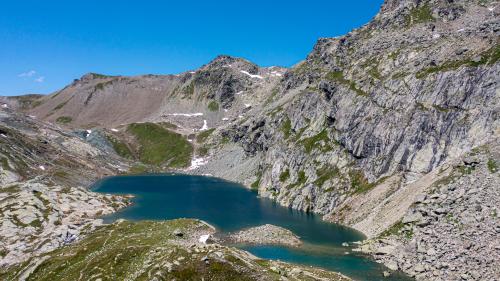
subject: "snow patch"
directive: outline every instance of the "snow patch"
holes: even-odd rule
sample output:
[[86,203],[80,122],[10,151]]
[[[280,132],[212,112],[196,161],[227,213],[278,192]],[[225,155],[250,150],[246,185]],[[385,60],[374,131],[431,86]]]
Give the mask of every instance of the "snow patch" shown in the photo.
[[235,94],[236,95],[240,95],[244,92],[242,91],[240,91]]
[[205,234],[207,235],[201,235],[198,240],[200,243],[207,244],[207,240],[210,238],[210,234]]
[[277,71],[272,71],[271,74],[275,76],[280,77],[283,75]]
[[242,115],[237,116],[240,118],[241,118],[245,117]]
[[228,121],[230,119],[226,118],[222,118],[223,121]]
[[247,75],[252,78],[264,79],[262,76],[258,75],[254,75],[249,73],[249,72],[242,70],[240,72],[246,75]]
[[251,107],[251,104],[244,104],[245,108],[247,108]]
[[173,116],[177,116],[190,117],[203,116],[203,113],[170,113],[172,114],[168,114],[166,115]]
[[32,119],[36,119],[36,116],[32,115],[28,115],[28,117]]
[[195,74],[197,72],[192,71],[188,72],[191,74]]
[[115,132],[119,132],[120,131],[114,128],[111,128],[111,131]]
[[45,171],[45,167],[42,165],[40,165],[39,168],[40,170]]
[[2,104],[2,108],[8,108],[8,105],[6,104]]
[[203,125],[201,129],[199,130],[202,131],[208,130],[207,120],[203,120]]
[[205,158],[199,157],[200,158],[194,157],[191,162],[191,166],[187,169],[189,170],[193,170],[206,164],[207,162],[207,160]]
[[0,134],[1,137],[7,138],[7,136],[6,135],[2,133],[3,134]]

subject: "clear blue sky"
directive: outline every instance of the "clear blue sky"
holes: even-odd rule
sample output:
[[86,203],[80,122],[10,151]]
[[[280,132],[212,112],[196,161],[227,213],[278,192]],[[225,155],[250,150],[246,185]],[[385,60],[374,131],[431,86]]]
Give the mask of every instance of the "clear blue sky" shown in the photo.
[[23,0],[3,2],[0,9],[0,95],[14,95],[30,93],[49,93],[61,88],[89,71],[112,75],[162,74],[176,73],[196,68],[208,62],[220,53],[245,58],[263,66],[279,65],[290,66],[305,58],[319,37],[331,37],[341,35],[368,22],[379,10],[383,0],[354,0],[350,1],[330,0],[287,1],[283,0],[221,1],[159,1],[144,0],[140,1],[54,0],[48,1]]

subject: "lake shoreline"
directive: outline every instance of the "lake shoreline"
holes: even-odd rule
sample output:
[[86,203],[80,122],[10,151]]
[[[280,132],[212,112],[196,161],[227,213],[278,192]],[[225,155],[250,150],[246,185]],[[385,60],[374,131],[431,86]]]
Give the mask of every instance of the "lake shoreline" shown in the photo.
[[[91,186],[92,190],[97,192],[115,194],[134,194],[132,207],[121,210],[106,219],[123,218],[135,221],[145,220],[166,220],[182,217],[194,218],[205,221],[216,228],[218,233],[225,235],[269,224],[284,228],[297,236],[305,239],[302,243],[313,244],[318,243],[343,250],[332,260],[327,251],[317,257],[311,249],[299,247],[293,251],[294,246],[283,242],[277,243],[265,239],[265,235],[258,237],[252,241],[240,241],[245,243],[244,248],[248,247],[251,253],[265,259],[277,259],[299,264],[305,264],[343,273],[341,263],[364,263],[365,268],[361,271],[372,270],[370,279],[363,278],[363,273],[357,273],[349,268],[348,274],[359,280],[376,280],[372,278],[382,277],[383,267],[373,261],[372,256],[349,252],[350,248],[342,249],[342,244],[364,240],[363,234],[351,228],[324,221],[319,216],[284,207],[269,198],[259,198],[256,192],[240,184],[218,178],[198,175],[194,176],[183,173],[148,174],[111,177],[102,179]],[[158,210],[153,213],[141,209],[152,204],[162,202],[157,206]],[[172,182],[165,186],[169,180],[189,182],[188,186],[180,189],[174,187],[180,183]],[[103,183],[113,182],[117,187],[109,190],[101,189]],[[145,182],[156,182],[164,187],[161,189],[148,187]],[[258,254],[263,249],[275,249],[279,251],[274,254]],[[175,192],[163,198],[161,192],[165,188],[172,190],[167,192]],[[153,201],[145,201],[145,197],[149,196],[146,192],[154,192]],[[255,214],[251,209],[263,204],[263,209]],[[191,203],[194,210],[186,209],[187,214],[180,211]],[[251,218],[257,214],[259,218],[254,222],[250,223],[247,218]],[[348,233],[356,233],[354,238],[342,237]],[[341,264],[333,261],[340,258]],[[318,263],[312,262],[319,257]],[[233,201],[237,201],[236,205],[231,205]],[[304,257],[309,257],[308,261],[304,261]],[[133,180],[138,184],[130,184]],[[397,278],[395,280],[409,280]],[[335,250],[330,253],[338,252]]]

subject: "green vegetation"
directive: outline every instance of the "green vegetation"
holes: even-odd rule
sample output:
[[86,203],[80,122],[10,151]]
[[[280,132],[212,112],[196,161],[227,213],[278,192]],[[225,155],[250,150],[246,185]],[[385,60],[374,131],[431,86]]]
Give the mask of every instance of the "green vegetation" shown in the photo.
[[435,20],[433,16],[432,15],[432,11],[429,4],[425,4],[420,7],[416,7],[411,10],[409,15],[407,15],[406,20],[406,26],[410,26],[416,24],[424,23],[433,21]]
[[140,164],[136,164],[138,165],[134,165],[131,167],[130,168],[128,172],[130,174],[143,174],[151,171],[150,170],[147,166]]
[[168,122],[163,122],[159,123],[159,124],[166,128],[171,129],[177,129],[178,127],[178,126],[172,123]]
[[474,172],[475,168],[474,166],[459,166],[458,168],[459,172],[463,175],[468,174],[472,174]]
[[400,49],[399,49],[395,51],[390,53],[388,56],[388,58],[392,60],[396,60],[398,57],[401,51]]
[[488,169],[491,173],[494,173],[498,171],[498,166],[495,160],[493,159],[488,159],[487,165]]
[[328,72],[325,77],[325,78],[329,80],[342,82],[344,83],[348,81],[349,80],[345,80],[344,76],[342,71],[331,71],[333,72]]
[[223,145],[228,143],[232,140],[227,136],[223,136],[220,143]]
[[416,73],[416,78],[420,79],[424,78],[433,73],[444,72],[457,69],[462,66],[475,67],[482,65],[492,65],[496,63],[500,58],[500,45],[497,45],[482,54],[480,60],[476,61],[469,58],[463,60],[453,61],[446,62],[440,65],[427,68],[425,68]]
[[208,156],[209,149],[210,148],[206,146],[202,146],[197,148],[197,155],[201,156],[202,157],[206,156],[207,154]]
[[376,57],[372,57],[363,64],[364,69],[365,68],[368,68],[368,74],[374,78],[380,80],[382,79],[382,76],[378,69],[380,62],[378,58]]
[[[124,222],[102,227],[81,241],[68,247],[63,247],[44,255],[49,258],[44,260],[26,280],[76,280],[80,278],[84,280],[90,280],[97,276],[105,280],[126,280],[130,279],[143,280],[149,280],[148,274],[154,272],[161,275],[166,280],[216,280],[251,280],[249,276],[239,273],[231,263],[212,259],[208,265],[198,257],[193,256],[183,247],[176,244],[174,240],[181,239],[172,234],[177,229],[185,233],[192,232],[196,229],[210,231],[207,226],[195,220],[180,219],[164,222]],[[28,266],[31,260],[0,273],[0,280],[14,280],[16,275]],[[172,263],[181,258],[182,262],[171,271],[165,266],[158,268],[153,267],[168,261]],[[203,256],[208,254],[208,250],[202,250]]]
[[438,105],[432,105],[433,108],[441,112],[446,113],[450,111],[450,109],[442,107]]
[[54,106],[53,111],[56,111],[60,109],[66,105],[69,101],[69,100],[66,101],[59,104],[55,107]]
[[258,189],[262,176],[262,171],[258,171],[260,172],[257,172],[256,176],[256,180],[251,184],[251,188],[254,189]]
[[42,101],[36,100],[38,101],[33,101],[31,105],[31,108],[34,108],[40,106],[42,103]]
[[348,86],[350,90],[354,91],[357,95],[364,96],[370,96],[365,92],[358,88],[357,89],[356,82],[345,79],[342,71],[333,71],[335,72],[330,72],[326,74],[325,78],[329,80],[337,82],[344,85]]
[[313,149],[319,145],[317,144],[321,144],[321,151],[324,152],[332,150],[332,148],[330,144],[329,145],[330,140],[328,136],[328,133],[325,128],[324,130],[317,134],[317,135],[307,138],[303,139],[301,142],[304,147],[306,152],[308,153],[312,152]]
[[210,128],[212,129],[209,129],[199,133],[196,137],[196,141],[199,143],[203,143],[215,130],[215,128]]
[[102,82],[101,82],[95,85],[94,89],[95,91],[100,90],[105,90],[103,89],[109,85],[113,84],[117,79],[115,78],[108,81]]
[[[173,280],[191,281],[208,280],[214,281],[237,280],[246,281],[257,280],[278,280],[280,276],[273,267],[289,272],[294,268],[299,268],[301,272],[296,280],[316,280],[320,279],[336,281],[348,279],[334,272],[320,271],[314,268],[288,264],[277,261],[267,261],[249,257],[241,250],[224,246],[196,246],[199,235],[214,232],[209,226],[197,220],[189,219],[178,219],[166,221],[146,221],[134,222],[126,221],[100,226],[95,230],[76,242],[30,259],[24,262],[0,270],[0,280],[18,280],[22,273],[27,281],[80,280]],[[5,255],[6,251],[0,247],[0,255]],[[181,237],[174,235],[176,231],[183,233]],[[36,261],[37,267],[32,266]]]
[[0,160],[1,160],[2,168],[3,170],[8,171],[12,171],[11,167],[10,166],[7,158],[3,157]]
[[265,106],[269,104],[274,101],[275,98],[279,92],[279,89],[278,88],[274,88],[271,93],[270,95],[263,104]]
[[24,110],[31,109],[36,107],[42,104],[41,100],[42,96],[34,94],[28,94],[26,95],[18,96],[14,97],[15,99],[18,103],[20,108]]
[[283,110],[283,107],[280,105],[276,107],[267,113],[267,115],[272,117],[273,118],[279,113]]
[[307,178],[304,171],[300,170],[302,171],[299,171],[298,176],[297,183],[301,185],[305,183],[307,180]]
[[366,192],[372,188],[377,184],[373,183],[369,183],[362,171],[358,170],[352,170],[349,172],[349,176],[351,181],[351,188],[353,193],[356,194],[362,193]]
[[211,100],[213,101],[210,101],[208,105],[208,109],[211,111],[218,111],[219,109],[219,104],[215,101]]
[[382,79],[382,75],[379,71],[377,67],[378,66],[374,66],[372,67],[368,70],[368,74],[369,74],[374,78],[380,80]]
[[405,224],[402,223],[402,221],[398,221],[389,228],[379,235],[379,238],[382,238],[390,236],[397,236],[405,238],[409,241],[413,236],[413,231],[411,228],[407,230],[406,228],[405,230]]
[[183,89],[183,97],[190,97],[194,96],[194,91],[195,89],[194,84],[192,81],[189,85],[184,88]]
[[134,135],[140,146],[139,151],[139,157],[140,161],[146,164],[159,165],[167,164],[167,166],[176,168],[185,167],[189,165],[192,157],[193,149],[192,145],[182,135],[170,131],[157,124],[151,123],[135,123],[129,125],[126,131]]
[[306,176],[305,171],[302,170],[298,172],[297,177],[297,181],[294,183],[288,186],[287,188],[290,188],[299,187],[303,185],[307,182],[308,177]]
[[133,155],[126,143],[123,142],[119,140],[112,136],[107,136],[108,141],[111,143],[113,148],[118,155],[125,158],[132,159],[133,157]]
[[68,116],[61,116],[56,119],[57,124],[58,123],[65,124],[72,122],[72,118]]
[[100,79],[109,78],[113,77],[113,76],[101,74],[95,73],[90,73],[93,77],[94,75],[94,78]]
[[12,186],[8,186],[0,189],[1,192],[4,193],[14,193],[19,191],[20,190],[20,186],[18,185],[10,185]]
[[283,132],[285,140],[286,139],[288,139],[292,132],[292,127],[291,120],[287,117],[286,117],[284,122],[282,123],[281,130]]
[[316,173],[318,178],[314,181],[314,184],[320,187],[322,187],[326,181],[339,176],[340,174],[338,167],[329,165],[326,165],[316,171]]
[[280,182],[285,182],[289,177],[290,176],[290,172],[288,168],[280,174],[279,179]]

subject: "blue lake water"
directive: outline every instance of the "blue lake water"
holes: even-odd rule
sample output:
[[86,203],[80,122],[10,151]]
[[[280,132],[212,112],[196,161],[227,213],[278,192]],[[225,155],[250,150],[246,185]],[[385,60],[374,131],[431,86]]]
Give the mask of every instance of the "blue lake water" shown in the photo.
[[134,194],[133,205],[104,218],[108,222],[121,218],[132,220],[162,220],[180,218],[196,218],[204,220],[216,227],[219,231],[230,232],[264,224],[274,224],[288,229],[300,236],[304,244],[298,248],[291,248],[280,246],[254,246],[244,245],[238,246],[259,257],[269,259],[277,259],[288,262],[315,266],[340,272],[357,280],[413,280],[400,273],[394,273],[388,278],[382,277],[382,272],[387,269],[363,255],[351,253],[346,254],[347,248],[340,245],[344,242],[360,241],[364,238],[360,232],[347,227],[322,221],[319,216],[282,207],[268,199],[258,197],[256,192],[249,190],[238,184],[211,177],[180,175],[160,175],[116,176],[103,179],[94,184],[93,190],[101,193],[118,194]]

